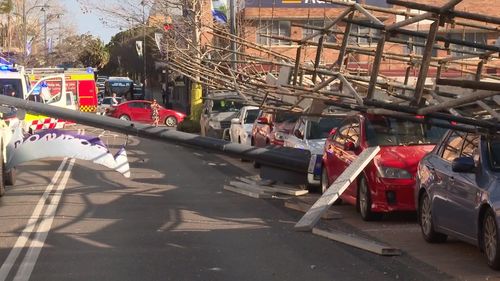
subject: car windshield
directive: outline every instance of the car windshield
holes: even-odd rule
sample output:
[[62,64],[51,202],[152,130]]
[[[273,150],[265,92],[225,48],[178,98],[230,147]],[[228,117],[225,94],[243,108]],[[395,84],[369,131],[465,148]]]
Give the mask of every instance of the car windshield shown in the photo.
[[294,123],[298,121],[299,115],[295,114],[287,113],[277,113],[276,115],[275,122],[278,123],[289,122]]
[[238,112],[243,106],[244,105],[240,103],[235,101],[219,100],[213,100],[213,104],[212,109],[213,112]]
[[260,112],[260,110],[258,109],[247,110],[246,116],[244,122],[246,124],[250,124],[254,123],[258,116]]
[[432,144],[437,144],[445,132],[444,129],[434,126],[430,127],[427,125],[404,120],[387,117],[376,117],[367,119],[366,124],[366,133],[369,146],[390,146],[409,145]]
[[338,127],[342,121],[342,119],[340,118],[335,118],[327,117],[326,118],[322,118],[318,121],[320,122],[313,121],[315,122],[310,122],[310,126],[308,127],[308,131],[306,137],[308,139],[322,139],[327,138],[332,129]]

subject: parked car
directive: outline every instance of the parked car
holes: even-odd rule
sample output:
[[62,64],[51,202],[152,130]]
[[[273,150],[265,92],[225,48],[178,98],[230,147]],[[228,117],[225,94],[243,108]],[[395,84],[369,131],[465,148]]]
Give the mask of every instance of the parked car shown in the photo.
[[330,135],[325,142],[323,158],[323,165],[321,181],[322,189],[328,188],[364,149],[374,146],[380,146],[380,151],[362,173],[348,188],[341,196],[342,201],[357,206],[363,220],[372,220],[381,218],[383,213],[394,211],[415,211],[414,191],[415,187],[415,176],[418,163],[424,155],[432,150],[444,133],[442,129],[421,124],[385,116],[365,114],[358,114],[348,117],[344,120],[334,134]]
[[294,114],[286,113],[282,112],[276,113],[270,113],[262,112],[259,116],[257,120],[254,124],[252,130],[252,134],[251,145],[258,147],[264,147],[270,145],[274,145],[283,146],[284,142],[285,136],[291,133],[299,116]]
[[253,124],[258,116],[260,112],[260,108],[253,106],[243,106],[237,116],[231,120],[231,125],[229,129],[229,134],[231,142],[239,143],[242,144],[251,145],[251,136]]
[[499,232],[500,218],[500,135],[481,135],[450,130],[439,145],[429,154],[422,159],[418,168],[417,187],[415,191],[416,203],[418,207],[418,219],[424,239],[429,242],[445,242],[448,235],[477,246],[485,253],[489,267],[500,270],[500,236]]
[[[146,123],[152,123],[151,108],[151,101],[143,100],[133,100],[131,101],[127,101],[122,103],[117,106],[111,106],[108,110],[106,114],[109,116],[129,121],[134,121]],[[159,112],[160,118],[160,123],[165,125],[169,127],[174,127],[187,116],[183,113],[168,109],[166,109],[160,106]]]
[[236,92],[219,92],[217,93],[213,93],[204,98],[204,105],[201,118],[200,119],[201,135],[221,139],[229,139],[229,135],[224,135],[224,131],[230,127],[231,121],[238,113],[243,106],[243,101]]
[[[112,106],[112,97],[104,97],[98,101],[97,114],[102,115],[104,115],[108,109]],[[115,97],[118,102],[119,105],[121,103],[125,100],[120,97]]]
[[326,139],[330,133],[338,127],[346,115],[344,114],[337,114],[339,115],[318,118],[304,117],[300,117],[292,130],[292,134],[286,136],[284,142],[284,146],[307,150],[311,151],[311,158],[308,170],[307,181],[310,186],[320,186],[321,173],[322,167],[322,160],[323,150]]

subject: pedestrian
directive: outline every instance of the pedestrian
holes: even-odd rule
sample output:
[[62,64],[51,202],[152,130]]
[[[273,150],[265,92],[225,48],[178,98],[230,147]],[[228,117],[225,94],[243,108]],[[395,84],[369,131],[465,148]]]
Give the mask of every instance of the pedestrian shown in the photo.
[[151,105],[151,116],[153,121],[153,125],[156,127],[158,126],[159,120],[159,107],[160,107],[156,100],[157,99],[154,99]]
[[114,91],[112,94],[111,105],[113,106],[117,106],[119,103],[117,97],[116,99],[117,95]]
[[162,101],[165,106],[167,105],[167,84],[168,83],[164,82],[163,81],[161,89],[162,93]]

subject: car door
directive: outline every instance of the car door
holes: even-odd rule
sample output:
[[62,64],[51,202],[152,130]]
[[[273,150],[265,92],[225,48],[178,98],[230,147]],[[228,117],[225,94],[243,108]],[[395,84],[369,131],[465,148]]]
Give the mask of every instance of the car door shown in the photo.
[[131,118],[134,121],[145,122],[147,121],[146,117],[147,111],[145,107],[147,105],[143,102],[132,102],[128,104],[129,106]]
[[459,157],[464,141],[466,134],[465,132],[452,131],[445,140],[438,153],[437,157],[430,157],[428,163],[428,168],[432,175],[435,179],[430,189],[432,204],[432,214],[437,226],[450,230],[454,229],[453,225],[455,224],[454,219],[458,211],[458,207],[454,201],[451,201],[454,196],[451,194],[455,191],[450,184],[450,177],[452,176],[451,163],[455,158]]
[[[338,129],[334,137],[333,141],[328,148],[331,152],[328,157],[329,166],[328,168],[330,172],[331,182],[334,182],[344,171],[352,162],[355,159],[356,155],[353,151],[349,151],[344,148],[345,144],[350,141],[358,145],[359,141],[359,135],[360,131],[359,120],[355,119],[349,119]],[[355,194],[355,190],[354,192],[351,187],[346,191],[346,195],[350,194],[351,195]]]
[[[450,166],[450,176],[448,180],[448,199],[454,210],[454,216],[450,218],[450,228],[455,231],[472,240],[475,240],[477,231],[475,215],[476,202],[479,202],[479,198],[481,191],[476,181],[476,173],[460,173],[452,171]],[[480,135],[469,133],[465,137],[461,152],[460,157],[468,157],[479,160],[479,147]]]

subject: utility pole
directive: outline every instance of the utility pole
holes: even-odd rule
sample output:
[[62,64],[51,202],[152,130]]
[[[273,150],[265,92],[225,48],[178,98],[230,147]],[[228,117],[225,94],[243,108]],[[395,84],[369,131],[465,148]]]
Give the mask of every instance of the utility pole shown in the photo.
[[[146,94],[147,78],[147,74],[146,48],[146,29],[145,10],[145,1],[143,0],[141,3],[143,9],[142,10],[142,17],[143,31],[142,29],[143,35],[143,71],[144,95]],[[150,99],[153,100],[153,96],[152,93]]]
[[[237,0],[229,0],[229,7],[230,27],[230,32],[231,34],[236,36],[237,31],[236,26],[236,6],[235,1]],[[232,52],[231,56],[232,60],[231,64],[234,71],[235,70],[236,72],[236,65],[237,57],[236,53],[237,49],[236,41],[233,39],[231,39],[231,52]]]
[[[193,18],[193,30],[192,45],[197,49],[193,51],[195,56],[196,65],[201,65],[201,13],[203,5],[202,2],[204,0],[191,0],[189,10]],[[198,82],[200,79],[200,74],[198,73],[195,77],[196,81],[192,81],[191,86],[190,110],[189,114],[192,121],[199,121],[201,116],[202,104],[202,85]]]
[[26,0],[23,0],[22,5],[23,14],[22,15],[22,20],[23,34],[22,38],[23,58],[23,65],[24,65],[26,61],[27,49],[27,35],[26,16]]

